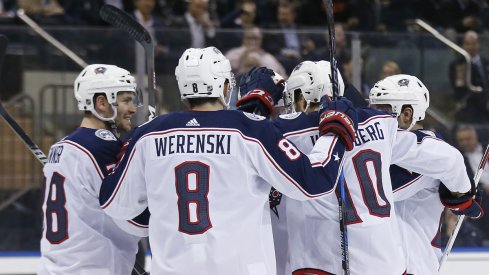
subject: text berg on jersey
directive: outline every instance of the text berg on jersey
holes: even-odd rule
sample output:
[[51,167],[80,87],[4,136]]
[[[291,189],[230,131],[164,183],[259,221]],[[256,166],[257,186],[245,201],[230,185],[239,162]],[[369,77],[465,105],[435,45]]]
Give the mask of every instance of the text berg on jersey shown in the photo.
[[383,140],[384,138],[384,134],[381,127],[379,122],[375,122],[374,124],[360,125],[359,125],[357,130],[356,133],[355,146],[358,146],[365,143],[370,141]]

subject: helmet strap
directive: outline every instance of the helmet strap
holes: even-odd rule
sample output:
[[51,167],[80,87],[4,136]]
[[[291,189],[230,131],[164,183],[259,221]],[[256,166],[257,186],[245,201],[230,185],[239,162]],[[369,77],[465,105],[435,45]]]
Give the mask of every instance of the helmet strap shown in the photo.
[[306,113],[307,113],[308,110],[310,106],[310,100],[306,100],[306,106],[303,112]]
[[90,110],[93,115],[98,119],[106,123],[114,134],[118,134],[116,123],[115,124],[115,119],[117,115],[117,108],[116,106],[111,104],[112,105],[110,105],[113,111],[113,116],[109,118],[107,118],[102,116],[95,110],[94,109]]

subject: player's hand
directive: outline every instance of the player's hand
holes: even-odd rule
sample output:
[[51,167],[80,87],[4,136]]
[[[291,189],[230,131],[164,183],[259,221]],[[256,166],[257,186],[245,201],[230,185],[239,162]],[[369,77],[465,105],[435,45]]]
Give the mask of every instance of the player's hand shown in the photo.
[[459,215],[464,215],[472,219],[477,219],[481,218],[485,214],[480,204],[482,197],[482,189],[475,192],[471,192],[464,194],[459,195],[455,195],[442,184],[440,184],[439,191],[440,199],[443,205],[451,210],[454,214]]
[[273,108],[282,97],[285,89],[284,80],[281,76],[272,70],[265,67],[253,67],[249,72],[241,77],[239,92],[241,97],[236,104],[238,110],[258,114],[264,116],[269,117],[273,110]]
[[357,112],[352,103],[348,99],[341,97],[335,101],[331,101],[325,96],[321,99],[322,107],[320,111],[319,131],[321,136],[330,133],[336,134],[345,145],[347,151],[353,150],[354,142],[356,135],[356,131],[358,123]]

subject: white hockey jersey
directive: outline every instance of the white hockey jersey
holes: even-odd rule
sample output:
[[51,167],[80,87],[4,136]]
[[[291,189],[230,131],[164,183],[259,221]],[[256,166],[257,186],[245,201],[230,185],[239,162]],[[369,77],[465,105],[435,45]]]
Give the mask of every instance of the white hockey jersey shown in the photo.
[[[394,194],[395,208],[399,223],[403,242],[404,252],[407,259],[407,274],[419,274],[434,275],[438,274],[439,262],[442,256],[440,230],[442,214],[444,209],[443,205],[440,201],[438,190],[441,181],[427,176],[422,176],[416,173],[410,172],[393,164],[390,169]],[[430,139],[431,143],[439,143],[436,147],[440,153],[447,152],[446,159],[452,159],[451,150],[443,149],[451,146],[440,139],[431,131],[421,130],[412,131],[417,137],[419,143],[426,139]],[[470,186],[464,181],[460,181],[457,186],[451,185],[450,188],[453,192],[465,192]],[[465,167],[464,162],[457,158],[458,166]]]
[[[444,152],[440,153],[440,147],[429,139],[425,139],[418,143],[415,133],[397,130],[397,120],[391,116],[371,109],[359,109],[359,124],[354,150],[345,153],[343,170],[347,195],[346,206],[350,268],[351,274],[401,274],[407,269],[403,253],[401,237],[396,218],[389,169],[390,163],[397,164],[408,169],[440,179],[457,189],[460,183],[469,184],[469,188],[460,191],[466,193],[471,186],[464,168],[458,166],[463,157],[454,147],[443,148]],[[338,274],[342,274],[339,225],[338,220],[338,203],[335,197],[330,196],[311,201],[300,202],[291,200],[287,201],[287,221],[289,240],[290,261],[292,270],[308,269]],[[317,134],[316,130],[304,121],[309,119],[316,120],[317,113],[306,115],[300,115],[292,122],[283,120],[281,128],[285,132],[288,126],[290,130],[283,134],[301,150],[305,152],[310,149]],[[302,130],[299,125],[304,123]]]
[[268,200],[271,184],[284,194],[299,200],[311,199],[326,194],[332,195],[337,179],[340,162],[332,159],[332,155],[343,157],[344,145],[334,136],[326,136],[319,139],[316,146],[308,157],[302,154],[273,127],[272,123],[262,117],[237,111],[222,111],[173,113],[158,117],[137,129],[125,155],[113,174],[105,179],[100,194],[102,206],[109,215],[123,219],[130,218],[148,206],[151,213],[149,224],[149,238],[153,256],[151,274],[181,274],[218,275],[223,274],[275,275],[275,259]]
[[128,234],[119,227],[133,234],[144,235],[144,226],[139,230],[136,222],[131,223],[122,220],[116,221],[104,213],[99,204],[98,193],[103,179],[115,161],[116,156],[120,149],[121,143],[109,130],[79,128],[71,134],[52,146],[48,155],[48,162],[44,167],[45,187],[45,194],[43,204],[44,221],[41,243],[41,257],[38,274],[42,275],[53,274],[73,275],[104,274],[130,274],[135,261],[139,237]]

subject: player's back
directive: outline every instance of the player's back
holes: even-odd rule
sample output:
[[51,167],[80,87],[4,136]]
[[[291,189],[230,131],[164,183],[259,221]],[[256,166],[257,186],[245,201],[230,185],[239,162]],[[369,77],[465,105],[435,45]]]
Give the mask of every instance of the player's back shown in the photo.
[[[343,161],[343,169],[347,194],[347,214],[350,266],[351,274],[401,274],[405,269],[399,232],[395,220],[391,185],[388,171],[393,142],[397,128],[397,121],[392,116],[369,109],[359,109],[359,124],[354,149],[345,153]],[[303,268],[313,268],[336,274],[342,274],[341,260],[340,237],[338,218],[338,203],[336,197],[330,196],[310,201],[299,202],[291,200],[287,201],[287,223],[289,230],[289,240],[292,270]],[[283,134],[305,152],[311,149],[318,130],[303,122],[305,126],[304,130],[295,129],[294,123],[288,123],[292,125],[291,131]],[[303,251],[314,251],[308,254]],[[314,114],[307,115],[312,118]]]
[[[109,131],[84,128],[79,128],[71,134],[51,147],[48,156],[48,163],[44,166],[45,188],[45,195],[43,203],[44,220],[43,233],[41,241],[41,262],[38,274],[130,274],[134,261],[138,238],[130,235],[121,230],[108,215],[103,212],[98,202],[98,191],[103,178],[107,173],[107,169],[114,163],[121,144]],[[120,221],[121,225],[128,222]]]
[[[139,127],[121,163],[113,176],[115,180],[108,183],[114,186],[104,196],[105,191],[101,191],[102,207],[111,214],[121,216],[129,206],[137,208],[147,203],[152,215],[149,224],[150,245],[154,256],[152,274],[275,274],[275,263],[268,197],[271,183],[284,194],[300,199],[310,196],[297,182],[312,182],[317,168],[325,176],[331,177],[329,184],[317,185],[321,189],[329,185],[324,192],[332,192],[339,164],[333,164],[332,169],[322,166],[324,159],[301,157],[300,153],[275,130],[270,122],[261,117],[236,111],[219,111],[199,112],[195,111],[167,114]],[[333,147],[344,151],[344,146],[338,142],[336,137],[324,137],[321,142],[331,141]],[[140,188],[126,186],[139,178],[145,178]],[[313,172],[306,169],[312,163],[318,162],[318,168],[312,167]],[[124,198],[130,195],[141,199],[131,200]],[[325,149],[321,149],[319,155],[323,158]],[[275,183],[269,179],[278,179]],[[299,169],[296,174],[292,169]]]
[[[425,176],[411,172],[396,165],[391,165],[390,170],[394,194],[395,207],[403,242],[403,246],[407,262],[407,270],[408,274],[438,274],[439,262],[442,256],[441,247],[441,237],[440,232],[441,220],[444,207],[440,200],[438,190],[440,184],[440,180]],[[426,138],[432,138],[444,143],[432,131],[417,130],[413,133],[415,133],[419,142]]]

